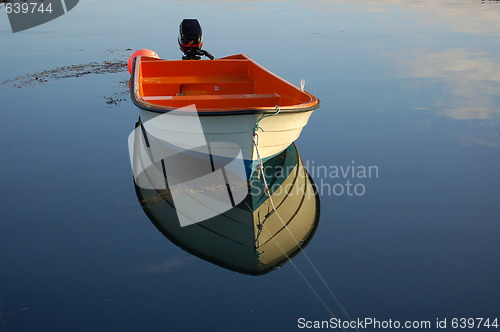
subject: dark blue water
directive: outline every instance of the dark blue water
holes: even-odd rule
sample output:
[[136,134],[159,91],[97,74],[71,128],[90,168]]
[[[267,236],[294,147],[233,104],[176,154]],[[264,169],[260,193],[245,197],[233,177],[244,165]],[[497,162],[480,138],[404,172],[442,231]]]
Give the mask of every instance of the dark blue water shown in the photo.
[[[394,1],[365,2],[355,5],[342,1],[182,2],[82,1],[70,13],[41,26],[13,35],[2,7],[0,17],[0,81],[14,80],[0,85],[0,152],[0,331],[292,331],[298,329],[298,319],[327,320],[333,317],[359,319],[430,321],[447,318],[449,329],[453,318],[469,317],[498,318],[500,314],[500,207],[500,78],[499,42],[500,3],[481,1],[425,1],[413,4]],[[276,271],[257,278],[232,272],[185,253],[165,238],[145,216],[135,194],[126,140],[137,119],[137,112],[126,94],[127,71],[65,78],[52,74],[44,82],[15,80],[19,76],[34,74],[63,66],[126,60],[132,49],[151,48],[164,58],[178,59],[177,30],[182,18],[198,17],[204,29],[205,48],[218,57],[244,52],[267,68],[296,84],[306,77],[306,89],[321,98],[322,107],[314,113],[296,144],[321,194],[321,215],[318,230],[305,251]],[[349,166],[358,170],[372,166],[372,175],[334,173]],[[348,194],[348,181],[359,190]],[[109,96],[118,102],[108,104]]]

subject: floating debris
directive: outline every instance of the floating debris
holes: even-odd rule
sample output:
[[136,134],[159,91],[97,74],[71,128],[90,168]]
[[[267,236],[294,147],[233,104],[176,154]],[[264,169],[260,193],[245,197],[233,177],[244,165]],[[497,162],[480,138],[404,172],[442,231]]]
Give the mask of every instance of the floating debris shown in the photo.
[[55,80],[67,78],[76,78],[91,74],[102,74],[123,72],[127,71],[127,62],[122,60],[116,60],[112,61],[94,62],[86,64],[70,65],[42,71],[38,73],[28,74],[12,79],[0,83],[2,86],[18,88],[29,87],[38,85],[49,82],[51,80]]
[[106,103],[110,107],[118,105],[123,102],[128,100],[127,98],[129,94],[129,91],[127,86],[128,82],[129,81],[121,81],[120,83],[119,81],[120,87],[120,91],[118,92],[113,93],[113,95],[109,96],[101,96],[101,98],[104,98]]

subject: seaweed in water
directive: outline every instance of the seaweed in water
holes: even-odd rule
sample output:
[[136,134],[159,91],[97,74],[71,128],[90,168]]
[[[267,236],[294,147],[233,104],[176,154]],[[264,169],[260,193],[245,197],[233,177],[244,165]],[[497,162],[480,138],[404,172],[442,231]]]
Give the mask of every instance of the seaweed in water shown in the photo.
[[105,99],[106,105],[107,103],[109,107],[115,106],[119,104],[124,101],[126,101],[129,94],[129,91],[127,87],[128,81],[119,81],[120,91],[113,93],[113,95],[109,96],[100,96]]
[[[125,72],[127,69],[127,63],[122,60],[94,62],[86,64],[69,65],[55,68],[36,73],[28,74],[11,79],[0,83],[0,84],[6,88],[20,88],[31,87],[43,84],[53,80],[57,80],[67,78],[76,78],[92,74],[103,74]],[[128,93],[128,89],[123,89],[123,90],[115,93],[111,96],[105,97],[106,103],[110,106],[114,106],[126,100]],[[120,82],[120,86],[126,86],[126,82]]]
[[59,67],[32,74],[28,74],[4,81],[0,84],[9,87],[21,88],[38,85],[48,82],[50,80],[55,80],[67,78],[76,78],[91,74],[102,74],[123,72],[127,70],[127,62],[120,60],[114,61],[93,62],[86,64],[71,65]]

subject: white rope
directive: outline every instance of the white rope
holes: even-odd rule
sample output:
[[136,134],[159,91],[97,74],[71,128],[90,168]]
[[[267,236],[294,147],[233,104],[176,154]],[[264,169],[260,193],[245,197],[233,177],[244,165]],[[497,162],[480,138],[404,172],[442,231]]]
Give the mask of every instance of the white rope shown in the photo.
[[[271,196],[264,171],[264,166],[260,154],[258,146],[258,135],[257,130],[259,129],[263,130],[259,125],[260,121],[265,117],[261,117],[254,128],[253,137],[253,141],[255,148],[258,163],[257,170],[259,179],[261,174],[262,176],[265,188],[264,189],[265,193],[269,200],[273,211],[278,217],[286,230],[287,230],[298,247],[303,253],[310,266],[312,267],[315,273],[319,278],[324,286],[328,291],[331,296],[342,311],[345,316],[350,320],[352,320],[347,312],[322,275],[318,270],[315,265],[307,254],[302,246],[288,227],[278,212]],[[301,272],[296,265],[281,247],[275,239],[276,243],[280,249],[308,286],[332,317],[335,317],[329,308],[309,282]],[[267,217],[262,223],[259,222],[259,230],[256,241],[258,241],[258,237],[262,230]],[[274,115],[279,114],[279,106],[277,106],[277,111]],[[270,232],[266,229],[268,233]],[[356,328],[358,332],[360,331]]]
[[[327,305],[313,286],[307,279],[304,275],[300,270],[299,268],[288,255],[278,242],[274,238],[273,240],[285,256],[290,264],[291,264],[299,275],[309,288],[326,310],[329,313],[330,317],[337,318]],[[266,232],[267,232],[269,236],[271,236],[270,232],[266,228]],[[341,327],[343,331],[346,331],[345,328]],[[277,213],[276,211],[275,209],[275,213]]]

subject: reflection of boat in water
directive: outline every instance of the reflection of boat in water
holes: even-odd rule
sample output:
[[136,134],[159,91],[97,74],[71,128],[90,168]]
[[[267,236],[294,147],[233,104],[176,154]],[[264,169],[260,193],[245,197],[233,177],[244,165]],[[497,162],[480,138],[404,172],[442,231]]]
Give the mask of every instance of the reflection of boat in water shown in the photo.
[[[184,138],[200,134],[198,127],[185,126],[185,118],[189,116],[199,116],[204,137],[207,142],[229,141],[235,143],[245,160],[256,160],[257,157],[253,142],[253,136],[256,126],[260,126],[259,135],[259,154],[263,160],[281,152],[297,139],[312,113],[321,104],[315,96],[272,73],[245,55],[240,54],[213,60],[200,60],[198,54],[209,54],[201,49],[201,28],[196,20],[184,20],[181,25],[181,36],[178,42],[185,54],[182,60],[164,60],[151,56],[132,56],[133,66],[131,70],[131,99],[138,108],[143,122],[147,121],[162,114],[168,113],[169,117],[163,117],[157,136],[188,150],[196,149],[197,146]],[[213,154],[221,156],[232,156],[235,149],[225,146],[213,145]],[[259,123],[264,116],[269,116],[264,122]]]
[[[312,180],[306,170],[294,144],[282,152],[264,163],[264,172],[269,190],[270,197],[267,196],[263,179],[259,177],[257,172],[253,174],[249,181],[244,181],[240,184],[246,189],[246,196],[239,204],[225,212],[203,221],[181,228],[173,197],[171,189],[146,189],[135,183],[136,193],[143,209],[155,226],[169,239],[178,246],[192,254],[228,269],[247,274],[257,275],[266,273],[285,263],[305,246],[313,236],[319,220],[319,199]],[[207,191],[212,195],[225,195],[225,186],[208,186],[204,188],[192,188],[200,194]],[[198,156],[190,156],[193,163]]]

